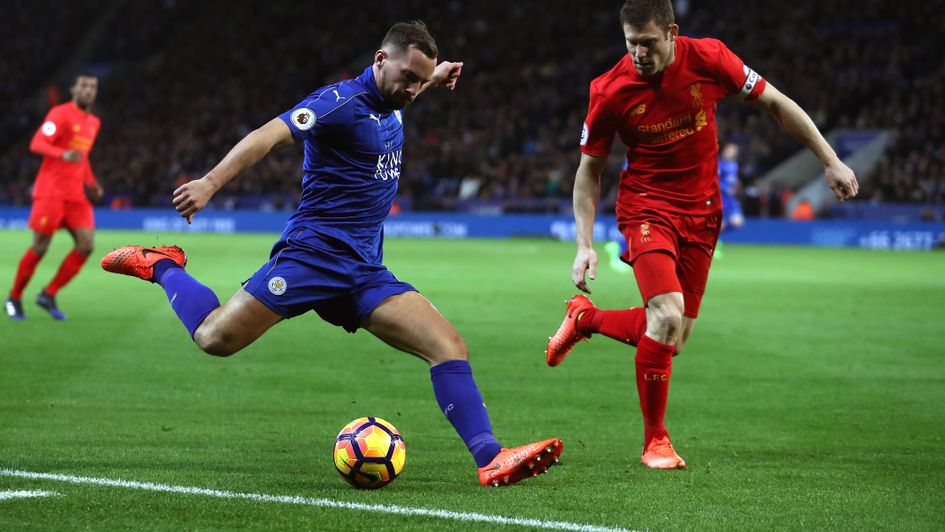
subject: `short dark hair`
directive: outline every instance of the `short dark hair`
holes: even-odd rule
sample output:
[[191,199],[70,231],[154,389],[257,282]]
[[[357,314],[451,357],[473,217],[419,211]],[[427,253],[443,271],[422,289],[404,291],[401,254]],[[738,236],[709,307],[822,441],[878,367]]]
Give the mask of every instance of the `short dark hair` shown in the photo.
[[410,22],[400,22],[393,25],[384,38],[381,44],[381,48],[391,47],[398,50],[405,51],[411,46],[415,47],[423,53],[427,58],[435,59],[439,53],[434,39],[429,32],[425,24],[419,20],[415,20]]
[[77,84],[79,79],[84,77],[97,79],[99,77],[89,71],[82,70],[84,71],[77,71],[73,78],[72,85],[73,86]]
[[675,18],[671,0],[627,0],[622,7],[619,12],[621,24],[636,27],[642,27],[653,21],[658,27],[667,28],[675,24]]

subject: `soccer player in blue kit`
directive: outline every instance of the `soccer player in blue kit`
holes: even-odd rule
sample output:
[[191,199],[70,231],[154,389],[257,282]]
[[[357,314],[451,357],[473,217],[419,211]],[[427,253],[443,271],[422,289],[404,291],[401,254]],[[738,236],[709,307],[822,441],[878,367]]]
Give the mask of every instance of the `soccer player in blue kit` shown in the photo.
[[[733,142],[726,142],[721,149],[718,164],[718,174],[722,204],[722,216],[721,229],[722,233],[738,229],[744,225],[744,215],[737,194],[739,186],[739,165],[738,161],[739,145]],[[713,252],[713,259],[723,259],[723,241],[720,237]]]
[[723,221],[722,226],[723,231],[737,229],[744,224],[744,216],[737,195],[739,184],[739,165],[738,161],[739,145],[728,141],[720,151],[718,170],[722,200]]
[[385,36],[373,62],[359,77],[322,87],[288,111],[247,135],[203,178],[186,183],[174,192],[173,205],[189,222],[226,183],[274,149],[300,141],[304,146],[302,191],[299,209],[290,217],[280,240],[273,246],[270,259],[222,307],[214,293],[183,270],[188,258],[178,246],[155,247],[127,246],[112,251],[101,260],[103,269],[158,283],[164,288],[173,309],[199,348],[212,355],[229,356],[247,346],[278,322],[313,310],[323,319],[352,333],[361,327],[391,346],[425,360],[429,364],[434,393],[439,406],[468,447],[477,464],[480,484],[494,486],[511,484],[543,472],[557,461],[564,446],[557,437],[518,447],[504,449],[494,437],[486,407],[471,373],[466,345],[454,326],[409,284],[398,280],[383,264],[383,223],[393,203],[401,169],[403,139],[402,110],[424,91],[441,85],[453,90],[464,64],[444,61],[437,64],[437,46],[423,23],[417,21],[395,24]]

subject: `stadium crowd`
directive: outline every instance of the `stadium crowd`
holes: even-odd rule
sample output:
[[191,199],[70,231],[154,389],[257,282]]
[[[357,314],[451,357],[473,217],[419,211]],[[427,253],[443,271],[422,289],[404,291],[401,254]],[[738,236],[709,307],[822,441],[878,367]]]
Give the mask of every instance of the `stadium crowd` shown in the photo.
[[[46,100],[39,101],[30,97],[32,93],[41,92],[45,81],[53,75],[57,64],[61,64],[70,47],[81,39],[83,27],[94,17],[93,0],[79,0],[71,4],[69,10],[54,9],[61,3],[56,0],[37,0],[15,9],[5,9],[0,21],[0,55],[3,59],[0,63],[0,149],[5,149],[25,135],[31,135],[48,106]],[[6,185],[11,174],[4,166],[3,181]],[[11,154],[15,160],[25,154]],[[39,168],[37,163],[32,169]]]
[[[359,74],[392,21],[423,18],[438,41],[441,58],[466,62],[457,91],[426,94],[406,113],[406,154],[398,198],[403,208],[557,212],[568,209],[589,82],[612,66],[626,52],[616,14],[619,1],[477,2],[407,0],[395,3],[369,2],[370,8],[323,10],[284,0],[265,3],[164,1],[123,3],[78,59],[101,76],[97,111],[104,124],[91,162],[113,206],[167,206],[172,191],[183,182],[200,176],[246,133],[287,109],[322,84]],[[677,1],[677,20],[684,35],[719,37],[749,64],[809,111],[824,132],[839,127],[890,128],[898,138],[871,176],[861,176],[865,200],[945,203],[945,116],[938,110],[945,98],[945,61],[934,50],[942,39],[945,16],[933,3],[851,0],[801,5],[751,2],[693,3]],[[1,44],[6,57],[20,58],[0,66],[0,107],[0,204],[26,204],[40,157],[28,154],[27,143],[46,109],[29,96],[42,93],[53,65],[74,59],[83,23],[94,19],[93,2],[70,3],[67,9],[51,10],[46,0],[23,4],[6,23],[30,28]],[[801,147],[771,120],[739,102],[725,101],[719,107],[720,137],[741,145],[741,180],[757,201],[746,201],[747,214],[779,216],[782,191],[754,188],[755,179]],[[270,157],[229,185],[216,199],[218,207],[293,208],[300,186],[300,150],[289,148]],[[622,157],[614,155],[604,175],[604,209],[613,201]],[[921,20],[925,31],[911,30]]]

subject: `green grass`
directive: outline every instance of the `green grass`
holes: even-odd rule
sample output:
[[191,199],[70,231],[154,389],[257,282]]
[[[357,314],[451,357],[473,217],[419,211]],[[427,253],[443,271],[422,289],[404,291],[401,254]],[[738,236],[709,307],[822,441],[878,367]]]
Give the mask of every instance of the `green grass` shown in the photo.
[[[797,248],[726,246],[724,259],[715,263],[698,324],[684,354],[675,361],[667,422],[677,448],[691,466],[686,471],[654,472],[639,465],[642,430],[633,381],[632,350],[600,336],[580,345],[563,366],[551,370],[543,362],[544,341],[560,324],[564,300],[574,292],[569,279],[573,245],[547,241],[388,241],[388,267],[424,292],[463,334],[498,437],[509,445],[559,435],[566,445],[561,465],[542,477],[499,491],[478,487],[471,458],[435,405],[425,364],[385,346],[364,331],[351,336],[310,314],[282,323],[242,353],[225,360],[204,355],[192,345],[158,287],[101,272],[94,259],[58,299],[69,320],[55,323],[31,302],[66,253],[69,238],[60,233],[26,293],[28,321],[0,320],[0,468],[119,479],[226,490],[427,508],[640,529],[942,529],[945,525],[945,350],[942,335],[945,312],[945,254]],[[491,530],[498,525],[25,479],[0,475],[0,491],[42,489],[61,493],[62,497],[0,500],[0,529],[262,529]],[[348,420],[373,414],[392,421],[404,434],[409,455],[404,475],[382,491],[362,492],[348,487],[334,470],[329,456],[334,435]],[[226,298],[265,261],[275,235],[232,236],[172,235],[190,253],[192,273]],[[602,307],[624,307],[640,303],[632,276],[603,269],[593,285],[595,303]],[[0,280],[8,284],[29,239],[27,232],[0,232]],[[164,243],[154,234],[99,231],[97,254],[127,242]]]

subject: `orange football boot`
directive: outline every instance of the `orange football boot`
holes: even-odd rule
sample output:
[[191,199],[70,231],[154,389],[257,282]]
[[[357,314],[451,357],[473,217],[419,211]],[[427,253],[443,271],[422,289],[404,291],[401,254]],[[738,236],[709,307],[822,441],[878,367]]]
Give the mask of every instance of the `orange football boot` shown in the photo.
[[478,469],[480,484],[484,486],[491,486],[510,485],[526,478],[534,477],[546,472],[550,467],[558,463],[558,459],[563,449],[563,443],[558,437],[509,449],[504,448],[488,465]]
[[641,460],[643,464],[651,468],[658,469],[684,469],[686,465],[685,461],[676,453],[667,435],[661,438],[652,438],[644,448]]
[[159,261],[169,259],[182,267],[186,266],[187,260],[186,253],[176,245],[150,248],[139,246],[125,246],[114,250],[105,255],[101,262],[101,266],[104,270],[115,273],[132,276],[148,281],[153,281],[153,265]]
[[556,366],[560,364],[578,342],[590,338],[577,330],[577,321],[584,312],[594,307],[593,303],[584,295],[578,294],[571,298],[566,304],[566,315],[559,329],[549,340],[546,350],[546,361],[549,366]]

